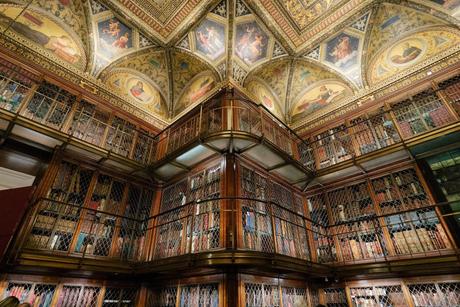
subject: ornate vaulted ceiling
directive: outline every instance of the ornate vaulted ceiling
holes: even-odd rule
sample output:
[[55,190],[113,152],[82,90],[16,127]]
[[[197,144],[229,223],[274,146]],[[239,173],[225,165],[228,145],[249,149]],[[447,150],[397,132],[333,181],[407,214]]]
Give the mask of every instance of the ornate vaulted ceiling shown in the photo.
[[182,115],[229,82],[244,91],[257,102],[263,104],[277,116],[295,128],[350,106],[362,103],[383,89],[425,69],[436,69],[435,65],[449,59],[450,63],[460,60],[460,0],[245,0],[31,0],[1,0],[0,5],[0,27],[3,33],[20,45],[62,68],[81,76],[88,82],[109,92],[122,102],[123,108],[161,127]]

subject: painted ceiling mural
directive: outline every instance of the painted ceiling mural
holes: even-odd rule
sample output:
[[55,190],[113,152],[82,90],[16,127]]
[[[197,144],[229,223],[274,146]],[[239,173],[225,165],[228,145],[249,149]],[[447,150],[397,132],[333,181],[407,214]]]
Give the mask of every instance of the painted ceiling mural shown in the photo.
[[0,0],[0,30],[15,41],[59,66],[76,72],[93,84],[104,87],[124,103],[133,107],[147,117],[160,119],[165,125],[185,113],[229,81],[272,111],[275,115],[293,126],[308,123],[337,109],[358,101],[358,97],[370,89],[378,89],[388,83],[403,79],[408,75],[460,51],[460,0],[408,0],[402,1],[340,0],[200,0]]

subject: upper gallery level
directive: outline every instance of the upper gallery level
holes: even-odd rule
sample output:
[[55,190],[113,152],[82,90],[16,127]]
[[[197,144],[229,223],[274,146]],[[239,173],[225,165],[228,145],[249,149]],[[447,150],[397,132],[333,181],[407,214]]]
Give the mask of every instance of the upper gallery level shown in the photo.
[[160,130],[173,123],[228,84],[237,87],[253,101],[265,106],[281,121],[298,131],[304,131],[364,105],[372,104],[375,98],[408,87],[407,79],[412,84],[433,75],[443,74],[450,67],[458,67],[460,34],[458,28],[459,5],[448,1],[412,0],[397,4],[393,1],[350,0],[320,5],[309,5],[296,1],[237,0],[205,1],[178,0],[169,2],[163,6],[135,1],[76,0],[72,1],[2,1],[0,23],[2,52],[81,91],[101,97],[106,103]]

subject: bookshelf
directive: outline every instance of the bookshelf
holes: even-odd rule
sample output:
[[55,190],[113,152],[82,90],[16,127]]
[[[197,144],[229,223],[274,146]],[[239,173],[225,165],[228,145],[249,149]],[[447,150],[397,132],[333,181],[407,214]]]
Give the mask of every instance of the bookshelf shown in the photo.
[[248,307],[277,307],[281,306],[280,301],[280,295],[279,286],[277,285],[261,283],[244,283],[245,306]]
[[179,303],[179,307],[196,306],[219,307],[219,285],[216,283],[209,284],[185,285],[179,287],[180,299]]
[[131,152],[132,143],[134,142],[134,134],[136,127],[135,125],[115,115],[110,124],[105,142],[106,142],[103,147],[115,153],[125,157],[129,156]]
[[63,285],[63,286],[60,292],[56,303],[56,307],[77,306],[97,306],[98,297],[101,291],[101,287],[94,286],[72,285]]
[[21,115],[55,129],[61,129],[72,107],[77,102],[77,97],[56,85],[43,81],[39,86],[23,111]]
[[[307,289],[305,288],[299,288],[282,286],[281,288],[282,302],[282,307],[287,307],[308,306],[308,298]],[[313,305],[311,306],[315,306],[317,305]]]
[[314,146],[317,160],[317,168],[321,169],[341,162],[350,159],[354,153],[352,142],[346,126],[342,124],[326,131],[316,136],[313,145]]
[[350,296],[352,303],[352,307],[382,306],[404,307],[408,306],[401,285],[386,285],[384,286],[354,287],[350,288]]
[[263,201],[267,201],[269,197],[268,192],[268,179],[255,171],[241,165],[240,173],[241,197],[249,199],[241,200],[243,239],[244,247],[254,250],[265,252],[274,252],[274,246],[272,228],[272,221],[269,212],[269,205]]
[[115,229],[117,222],[117,217],[113,215],[122,215],[124,210],[123,199],[124,192],[127,185],[123,182],[104,174],[99,174],[90,200],[88,204],[88,208],[93,210],[85,210],[82,219],[80,231],[77,240],[74,251],[78,253],[85,253],[90,255],[101,256],[107,256],[109,255]]
[[411,98],[397,103],[392,106],[392,111],[395,116],[401,133],[403,138],[408,138],[444,125],[453,121],[454,117],[436,94],[436,93],[431,90],[427,90],[420,93]]
[[325,196],[322,192],[321,194],[313,195],[307,198],[307,205],[311,220],[312,220],[311,226],[311,230],[313,233],[313,242],[316,252],[317,261],[321,263],[332,262],[337,260],[336,250],[333,238],[328,235],[326,226],[329,226],[329,216]]
[[446,96],[453,107],[457,114],[460,114],[460,80],[459,76],[455,76],[455,77],[449,79],[445,81],[440,83],[439,86],[442,90],[442,93]]
[[444,229],[440,222],[434,209],[422,209],[401,214],[397,214],[385,217],[385,222],[390,234],[391,238],[396,254],[411,254],[424,253],[451,248],[450,242]]
[[134,307],[136,302],[137,292],[138,292],[136,288],[124,288],[106,287],[104,297],[102,303],[102,307]]
[[72,123],[68,131],[68,133],[77,138],[85,141],[95,145],[102,145],[110,118],[110,114],[97,109],[96,106],[84,100],[81,100],[77,107],[73,117]]
[[322,291],[324,295],[324,299],[326,307],[348,307],[347,298],[346,293],[344,288],[323,288]]
[[84,204],[91,180],[93,175],[93,171],[68,162],[62,162],[59,166],[58,173],[46,195],[47,199],[41,201],[38,206],[38,211],[33,226],[32,231],[26,243],[26,247],[42,249],[46,249],[62,251],[68,251],[72,241],[74,233],[80,218],[82,208]]
[[155,256],[157,258],[165,258],[175,256],[189,252],[194,253],[219,248],[221,244],[220,233],[220,227],[221,219],[220,210],[221,202],[219,199],[221,196],[221,169],[220,165],[215,165],[198,172],[167,187],[164,190],[161,202],[161,214],[157,217]]
[[383,110],[379,110],[379,114],[364,115],[355,118],[350,121],[350,127],[349,129],[357,145],[357,152],[360,156],[371,152],[394,144],[401,141],[396,129],[388,113],[383,113]]
[[2,298],[5,298],[9,296],[13,296],[19,299],[21,303],[29,303],[33,306],[51,307],[52,302],[56,292],[56,284],[49,284],[30,282],[8,282],[8,283]]
[[176,307],[177,303],[177,298],[178,286],[172,286],[170,287],[166,287],[159,289],[149,291],[146,304],[146,307]]
[[411,168],[393,172],[384,176],[378,177],[371,180],[374,195],[382,214],[388,214],[401,211],[421,208],[431,204],[428,194],[425,190],[414,168]]

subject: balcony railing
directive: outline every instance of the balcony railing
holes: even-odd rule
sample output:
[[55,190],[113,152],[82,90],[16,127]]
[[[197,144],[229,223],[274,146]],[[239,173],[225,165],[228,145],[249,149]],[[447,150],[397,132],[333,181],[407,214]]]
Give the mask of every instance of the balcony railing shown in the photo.
[[407,141],[415,137],[457,122],[460,115],[458,106],[459,96],[458,88],[459,81],[445,88],[445,95],[441,89],[440,94],[430,91],[422,92],[411,99],[394,104],[389,111],[381,111],[375,114],[362,116],[312,137],[310,145],[305,150],[311,150],[314,159],[315,169],[320,170],[339,163],[350,160],[387,147]]
[[[331,265],[357,263],[380,262],[410,258],[414,259],[455,254],[457,250],[441,221],[442,216],[441,211],[450,208],[451,203],[444,203],[431,206],[378,216],[370,216],[356,221],[324,226],[317,224],[301,213],[295,212],[273,202],[247,198],[217,198],[190,202],[144,220],[133,219],[129,217],[41,198],[36,204],[36,213],[22,247],[22,251],[36,251],[59,256],[63,255],[80,258],[120,260],[128,260],[132,262],[154,261],[184,255],[218,251],[230,246],[225,241],[222,212],[234,214],[238,235],[231,248],[232,250],[260,252],[264,254],[278,254],[306,261]],[[235,201],[237,208],[223,210],[222,206],[228,201]],[[446,213],[445,216],[451,216],[456,213]]]
[[157,142],[156,138],[136,129],[128,128],[123,128],[117,125],[113,125],[108,121],[103,121],[86,112],[75,107],[75,103],[80,106],[81,102],[65,100],[62,96],[50,97],[30,87],[2,76],[0,78],[0,108],[16,114],[48,127],[67,134],[70,136],[107,150],[111,152],[132,160],[145,164],[149,164],[156,150]]
[[230,99],[232,100],[213,101],[208,104],[202,105],[190,113],[188,118],[164,130],[159,136],[158,150],[155,156],[154,162],[160,161],[175,151],[182,149],[193,142],[203,138],[219,134],[227,134],[231,135],[246,134],[258,139],[262,138],[285,154],[309,168],[312,164],[313,158],[307,144],[283,123],[270,114],[263,106],[259,106],[249,101],[238,99]]

